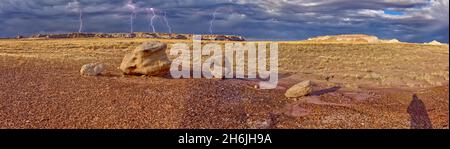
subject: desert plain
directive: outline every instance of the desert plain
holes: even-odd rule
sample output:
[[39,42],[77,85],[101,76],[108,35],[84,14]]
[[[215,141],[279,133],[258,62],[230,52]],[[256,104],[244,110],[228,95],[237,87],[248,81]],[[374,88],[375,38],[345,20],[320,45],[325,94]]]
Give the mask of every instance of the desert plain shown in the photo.
[[[194,128],[281,129],[287,128],[294,129],[326,128],[337,129],[364,129],[368,128],[383,129],[423,129],[449,129],[449,45],[429,45],[414,43],[378,43],[356,42],[278,41],[279,47],[279,82],[277,88],[269,90],[258,89],[256,80],[234,79],[174,79],[169,76],[156,77],[123,75],[118,68],[124,55],[146,41],[158,40],[169,45],[179,42],[191,43],[191,40],[173,40],[138,38],[76,38],[72,39],[0,39],[0,128],[112,128],[153,128],[157,129],[180,128]],[[313,84],[313,91],[309,96],[293,99],[284,97],[285,91],[291,86],[304,80],[311,80]],[[106,72],[99,76],[82,76],[79,72],[82,65],[99,61],[107,66]],[[204,41],[211,42],[226,43],[226,41]]]

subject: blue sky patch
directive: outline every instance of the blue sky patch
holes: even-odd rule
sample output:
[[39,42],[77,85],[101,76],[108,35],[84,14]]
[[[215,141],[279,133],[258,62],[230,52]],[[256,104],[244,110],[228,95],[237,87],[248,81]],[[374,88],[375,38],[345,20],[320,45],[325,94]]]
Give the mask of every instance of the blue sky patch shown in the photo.
[[[255,1],[243,0],[0,0],[0,38],[21,35],[43,34],[77,32],[81,29],[82,32],[102,32],[106,33],[121,32],[130,32],[132,27],[134,32],[153,32],[152,21],[156,32],[168,33],[205,34],[230,34],[243,36],[247,39],[260,40],[301,40],[317,36],[341,34],[368,34],[377,36],[383,39],[391,39],[395,38],[401,41],[422,43],[434,40],[447,43],[449,42],[448,0],[401,0],[396,1],[358,0],[259,0]],[[387,19],[379,15],[380,11],[387,15],[400,16]],[[153,17],[152,8],[157,17]],[[79,10],[83,13],[81,18]]]
[[384,13],[389,15],[393,15],[400,16],[405,15],[405,13],[400,11],[388,10],[384,10]]

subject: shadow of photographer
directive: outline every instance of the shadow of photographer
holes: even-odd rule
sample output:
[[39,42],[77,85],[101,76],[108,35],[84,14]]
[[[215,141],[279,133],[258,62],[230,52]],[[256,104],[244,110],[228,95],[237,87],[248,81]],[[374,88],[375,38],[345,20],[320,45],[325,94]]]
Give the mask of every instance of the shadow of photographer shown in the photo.
[[415,93],[411,102],[408,107],[407,111],[411,118],[410,120],[411,128],[412,129],[433,129],[431,121],[427,112],[426,107],[422,100],[419,99]]

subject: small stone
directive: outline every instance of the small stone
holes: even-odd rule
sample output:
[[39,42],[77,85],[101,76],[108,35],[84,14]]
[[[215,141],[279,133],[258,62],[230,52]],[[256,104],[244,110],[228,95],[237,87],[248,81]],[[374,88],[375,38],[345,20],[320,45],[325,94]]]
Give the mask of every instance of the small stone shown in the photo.
[[245,102],[245,101],[249,101],[251,99],[247,98],[242,98],[241,100]]
[[99,75],[106,70],[106,66],[104,64],[100,63],[89,63],[91,64],[87,64],[83,65],[80,71],[81,76],[82,75],[91,76],[95,76]]
[[250,129],[269,129],[272,125],[272,121],[270,119],[266,119],[262,118],[264,119],[254,120],[247,120],[247,125],[248,125]]
[[285,96],[289,98],[296,98],[305,96],[309,95],[312,91],[312,82],[309,80],[305,81],[304,81],[293,86],[286,91]]

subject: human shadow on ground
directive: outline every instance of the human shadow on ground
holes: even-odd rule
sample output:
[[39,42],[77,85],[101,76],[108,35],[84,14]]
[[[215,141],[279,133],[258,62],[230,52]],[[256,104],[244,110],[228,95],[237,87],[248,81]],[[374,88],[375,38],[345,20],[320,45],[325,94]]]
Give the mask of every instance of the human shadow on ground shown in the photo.
[[426,107],[422,100],[419,99],[415,93],[411,102],[408,107],[407,111],[411,118],[410,119],[411,128],[414,129],[433,129],[432,124],[426,109]]

